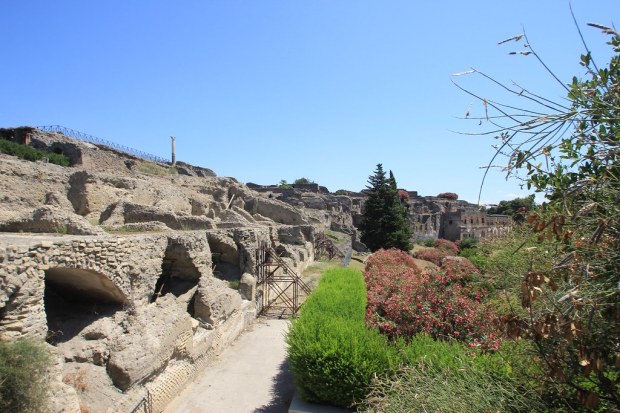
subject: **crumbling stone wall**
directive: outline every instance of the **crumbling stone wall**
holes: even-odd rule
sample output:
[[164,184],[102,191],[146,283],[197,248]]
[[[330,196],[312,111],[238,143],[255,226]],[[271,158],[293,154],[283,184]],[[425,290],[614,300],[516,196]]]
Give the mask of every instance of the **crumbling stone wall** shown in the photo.
[[[258,194],[231,178],[218,178],[212,171],[178,162],[176,172],[118,151],[31,128],[16,131],[23,143],[70,156],[72,166],[66,167],[40,162],[28,162],[0,153],[0,340],[28,337],[46,339],[58,362],[53,380],[54,402],[51,412],[78,412],[82,403],[92,412],[131,412],[148,395],[156,412],[205,366],[255,318],[260,297],[257,291],[257,250],[262,243],[278,247],[289,267],[300,271],[313,260],[314,224],[329,223],[333,214],[343,214],[339,223],[345,226],[349,207],[330,201],[313,217],[281,201],[259,198]],[[217,238],[227,247],[221,248],[239,281],[239,289],[232,289],[228,281],[214,277],[214,261],[209,240]],[[32,234],[8,234],[27,231]]]
[[[116,236],[48,236],[0,234],[0,340],[28,337],[50,340],[49,319],[51,308],[46,308],[46,283],[53,282],[68,287],[99,306],[97,311],[101,312],[106,301],[118,304],[111,313],[85,316],[86,326],[75,334],[60,336],[60,342],[50,341],[59,355],[59,375],[54,384],[58,390],[69,386],[61,381],[79,371],[85,381],[91,384],[91,389],[82,391],[58,391],[62,396],[52,411],[71,411],[79,403],[93,403],[87,407],[94,413],[107,410],[129,412],[148,394],[155,411],[159,411],[227,345],[256,317],[257,311],[255,294],[235,290],[213,276],[208,234],[203,231],[190,231]],[[229,238],[237,248],[239,269],[249,287],[255,286],[256,250],[262,242],[278,242],[278,231],[268,227],[220,229],[217,236]],[[166,259],[181,261],[172,274],[183,279],[184,273],[196,281],[190,289],[158,296],[153,300],[156,285],[163,271]],[[298,245],[289,247],[294,252],[290,261],[299,267],[312,260],[312,229],[303,229],[286,235]]]

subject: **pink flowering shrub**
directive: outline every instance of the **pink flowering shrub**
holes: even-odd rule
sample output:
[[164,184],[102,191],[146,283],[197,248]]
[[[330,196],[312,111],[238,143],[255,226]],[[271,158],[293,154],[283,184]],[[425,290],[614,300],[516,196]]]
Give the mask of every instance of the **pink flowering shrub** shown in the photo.
[[396,268],[417,268],[414,260],[405,251],[394,249],[389,250],[381,249],[371,255],[366,262],[365,271],[367,273],[376,271],[377,269]]
[[438,198],[446,199],[451,200],[457,200],[458,198],[458,194],[451,192],[445,192],[437,195]]
[[457,244],[451,241],[444,239],[437,239],[435,243],[435,248],[436,248],[449,254],[450,255],[456,256],[459,252],[459,248]]
[[[374,302],[380,302],[384,299],[394,294],[400,287],[402,281],[402,277],[395,276],[399,273],[409,271],[415,273],[421,273],[420,269],[415,263],[412,257],[403,251],[394,249],[390,250],[380,249],[371,255],[366,264],[364,275],[364,279],[367,285],[367,300],[371,301],[371,295]],[[374,285],[375,289],[368,288],[369,285]]]
[[477,269],[470,263],[464,260],[447,260],[443,269],[421,270],[403,252],[382,250],[372,256],[368,263],[364,274],[367,291],[367,323],[392,338],[402,337],[408,339],[419,333],[425,333],[437,339],[454,339],[468,343],[472,346],[492,350],[499,348],[499,331],[496,327],[496,317],[492,309],[483,302],[484,290],[470,288],[469,281],[471,277],[478,274]]
[[443,239],[437,239],[434,244],[434,248],[423,249],[418,251],[414,253],[415,258],[431,262],[438,266],[440,266],[444,258],[451,256],[457,256],[459,249],[457,244],[451,241]]
[[462,257],[453,257],[442,260],[441,269],[452,277],[453,279],[458,280],[464,285],[464,283],[470,281],[480,275],[480,271],[469,259]]
[[436,248],[429,248],[423,249],[418,251],[414,253],[414,257],[418,259],[428,261],[433,263],[438,266],[440,266],[443,259],[450,255],[444,251],[440,250]]

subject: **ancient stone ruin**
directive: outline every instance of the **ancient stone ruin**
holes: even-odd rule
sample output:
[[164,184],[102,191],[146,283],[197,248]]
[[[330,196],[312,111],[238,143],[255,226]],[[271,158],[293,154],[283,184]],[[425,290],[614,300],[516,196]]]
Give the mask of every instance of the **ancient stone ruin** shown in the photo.
[[[282,268],[299,273],[315,258],[315,242],[326,229],[350,234],[352,248],[364,250],[356,228],[361,219],[365,197],[363,193],[332,194],[325,188],[313,183],[286,190],[275,186],[243,185],[234,179],[217,177],[213,171],[174,160],[174,165],[150,161],[101,145],[86,142],[24,126],[16,129],[0,129],[0,137],[49,152],[66,155],[71,166],[65,167],[41,161],[30,162],[0,153],[0,341],[25,337],[46,340],[56,362],[51,370],[53,396],[51,412],[161,412],[178,392],[212,362],[215,356],[244,330],[269,302],[260,286],[261,264],[266,248],[276,252]],[[407,192],[406,206],[416,238],[444,238],[483,237],[500,233],[510,226],[505,217],[490,217],[463,201],[418,196],[416,192]]]
[[131,412],[143,405],[155,413],[163,410],[167,403],[249,325],[262,309],[261,290],[257,288],[257,251],[262,244],[277,248],[279,256],[293,270],[300,273],[314,258],[314,235],[325,227],[311,222],[303,212],[283,202],[263,198],[234,179],[217,177],[211,171],[178,162],[174,169],[102,147],[31,128],[7,131],[14,140],[28,141],[34,147],[66,154],[71,160],[70,168],[43,162],[30,162],[0,153],[0,341],[25,337],[46,340],[57,361],[51,372],[53,392],[52,412]]
[[[399,192],[409,220],[414,240],[441,238],[456,241],[466,238],[487,238],[505,235],[512,228],[512,219],[505,215],[490,215],[480,210],[478,206],[459,199],[457,197],[447,198],[440,196],[421,196],[415,191],[400,190]],[[249,183],[248,186],[267,198],[280,200],[303,210],[311,223],[318,224],[336,231],[348,233],[353,237],[353,244],[356,250],[363,251],[365,247],[356,241],[358,237],[357,228],[361,223],[366,194],[347,191],[347,195],[330,193],[327,188],[314,184],[292,185],[292,188],[281,188],[276,185],[265,186]]]

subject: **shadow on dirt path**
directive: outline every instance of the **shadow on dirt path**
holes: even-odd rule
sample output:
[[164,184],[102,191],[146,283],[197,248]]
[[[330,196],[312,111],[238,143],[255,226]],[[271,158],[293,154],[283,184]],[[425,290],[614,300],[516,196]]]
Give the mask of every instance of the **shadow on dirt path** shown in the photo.
[[285,413],[287,412],[295,390],[293,382],[293,378],[292,374],[289,370],[289,363],[287,358],[279,367],[278,374],[273,379],[271,392],[273,397],[269,404],[260,407],[255,410],[254,413]]

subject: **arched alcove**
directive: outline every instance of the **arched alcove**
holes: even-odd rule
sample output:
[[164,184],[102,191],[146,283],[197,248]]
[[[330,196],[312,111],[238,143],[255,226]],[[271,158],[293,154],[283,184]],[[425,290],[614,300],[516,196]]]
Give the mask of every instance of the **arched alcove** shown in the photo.
[[124,293],[109,279],[103,274],[90,270],[61,267],[56,267],[45,271],[45,279],[44,302],[48,328],[47,341],[52,344],[56,344],[65,342],[76,336],[88,325],[100,318],[113,315],[116,311],[121,310],[128,300]]
[[155,302],[160,297],[170,293],[179,298],[197,285],[201,274],[195,266],[189,256],[185,247],[177,244],[172,244],[167,247],[162,263],[162,272],[156,283],[154,292],[151,298],[151,302]]
[[240,280],[241,276],[239,250],[232,240],[229,243],[221,239],[209,237],[208,241],[212,256],[214,276],[227,281],[236,281]]

